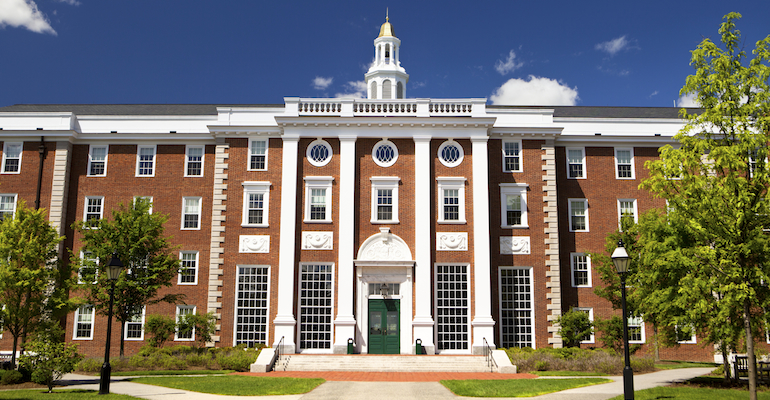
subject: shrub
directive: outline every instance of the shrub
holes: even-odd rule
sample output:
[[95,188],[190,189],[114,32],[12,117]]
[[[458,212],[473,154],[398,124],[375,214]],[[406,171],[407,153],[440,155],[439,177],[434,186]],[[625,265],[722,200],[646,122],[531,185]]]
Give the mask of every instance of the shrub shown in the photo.
[[593,331],[593,325],[586,312],[578,310],[570,310],[563,314],[557,321],[559,325],[559,333],[564,341],[566,347],[577,347],[584,338],[591,335]]
[[149,336],[149,344],[153,347],[162,347],[165,342],[175,333],[176,327],[176,321],[171,317],[155,314],[147,316],[145,327],[145,331]]
[[[512,363],[518,367],[520,371],[556,370],[561,371],[581,371],[615,375],[621,374],[624,366],[624,358],[608,349],[550,348],[544,348],[535,350],[528,348],[522,349],[510,348],[505,349]],[[632,359],[632,366],[635,372],[645,372],[654,370],[653,360],[649,358],[636,358]]]
[[217,352],[216,356],[216,360],[221,369],[226,369],[238,371],[249,371],[251,365],[256,361],[259,351],[254,349],[240,349],[237,347],[227,352]]
[[23,380],[23,376],[21,372],[14,370],[4,370],[0,379],[0,384],[5,385],[9,385],[21,383]]
[[181,316],[177,325],[177,328],[180,334],[189,334],[193,331],[202,348],[206,343],[211,341],[212,337],[216,330],[216,318],[212,312],[210,312],[206,314],[195,313],[197,314],[189,314]]
[[96,372],[100,371],[103,361],[93,358],[82,359],[75,367],[75,370],[85,372]]
[[53,339],[60,336],[51,332],[44,335],[40,335],[34,340],[30,342],[26,345],[26,351],[20,358],[20,365],[32,372],[31,377],[34,382],[48,386],[49,393],[52,393],[53,383],[58,380],[66,373],[73,371],[77,363],[82,359],[81,355],[77,353],[77,345],[64,343]]

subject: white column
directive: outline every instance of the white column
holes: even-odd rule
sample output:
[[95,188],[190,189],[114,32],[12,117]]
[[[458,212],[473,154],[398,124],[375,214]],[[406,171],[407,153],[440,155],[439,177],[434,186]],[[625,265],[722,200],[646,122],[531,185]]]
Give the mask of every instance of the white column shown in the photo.
[[283,137],[282,161],[281,204],[280,236],[278,276],[277,316],[274,321],[275,330],[274,347],[284,337],[284,343],[283,352],[290,354],[296,352],[295,337],[296,320],[294,316],[293,300],[296,298],[294,276],[295,267],[296,231],[298,144],[299,137]]
[[415,193],[414,197],[415,211],[415,263],[415,316],[413,322],[414,339],[421,339],[423,346],[428,354],[435,354],[434,335],[434,323],[431,310],[431,288],[433,280],[431,274],[431,252],[433,247],[431,243],[431,188],[434,186],[430,175],[431,166],[430,145],[430,137],[421,137],[415,136]]
[[353,261],[355,254],[354,244],[355,238],[355,179],[356,173],[355,168],[356,136],[340,136],[340,179],[339,220],[339,238],[337,242],[338,254],[338,261],[337,304],[336,317],[334,321],[335,331],[334,353],[343,354],[347,352],[347,342],[349,338],[355,338],[355,328],[356,322],[353,314],[354,298],[354,282],[355,278]]
[[490,241],[489,232],[490,232],[488,158],[487,137],[472,138],[473,210],[474,269],[474,290],[473,294],[475,307],[474,317],[472,322],[473,330],[473,354],[479,354],[483,353],[483,339],[487,340],[488,344],[494,348],[494,321],[491,315]]

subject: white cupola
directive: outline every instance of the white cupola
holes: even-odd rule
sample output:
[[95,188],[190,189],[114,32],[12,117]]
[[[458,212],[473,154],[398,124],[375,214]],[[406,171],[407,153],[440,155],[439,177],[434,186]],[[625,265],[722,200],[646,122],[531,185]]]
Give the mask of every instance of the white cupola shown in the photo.
[[374,60],[369,70],[365,75],[365,79],[367,87],[367,99],[401,99],[405,98],[406,83],[408,82],[409,76],[400,64],[400,47],[401,41],[395,36],[393,27],[390,23],[386,12],[386,21],[381,27],[379,36],[374,40],[375,54]]

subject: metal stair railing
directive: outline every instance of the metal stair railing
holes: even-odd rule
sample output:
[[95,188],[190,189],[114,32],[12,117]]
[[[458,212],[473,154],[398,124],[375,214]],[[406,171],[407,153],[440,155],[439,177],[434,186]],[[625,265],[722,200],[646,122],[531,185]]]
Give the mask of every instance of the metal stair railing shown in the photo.
[[494,372],[499,369],[498,365],[492,356],[492,350],[487,341],[486,338],[483,338],[483,352],[487,365],[490,369],[490,372]]
[[282,349],[284,341],[285,336],[282,336],[276,347],[274,356],[269,369],[270,371],[274,371],[276,363],[280,360],[282,353]]

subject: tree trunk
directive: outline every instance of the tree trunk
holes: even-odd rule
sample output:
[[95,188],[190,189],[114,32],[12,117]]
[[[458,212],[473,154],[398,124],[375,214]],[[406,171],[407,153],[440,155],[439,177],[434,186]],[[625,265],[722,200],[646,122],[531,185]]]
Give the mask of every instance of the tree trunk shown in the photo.
[[120,358],[124,358],[124,337],[123,333],[125,329],[125,321],[121,321],[120,338],[120,352],[119,354]]
[[18,342],[18,336],[14,335],[13,338],[12,356],[11,361],[11,367],[16,370],[16,354]]
[[728,357],[728,347],[726,341],[722,340],[720,344],[720,349],[722,353],[723,360],[724,378],[725,382],[729,382],[731,374]]
[[659,363],[660,359],[660,354],[659,349],[660,347],[659,342],[658,329],[657,325],[653,325],[654,337],[654,361]]
[[754,344],[751,330],[750,311],[750,305],[748,300],[744,300],[744,323],[748,361],[749,388],[750,400],[757,400],[757,391],[756,358],[754,351]]

